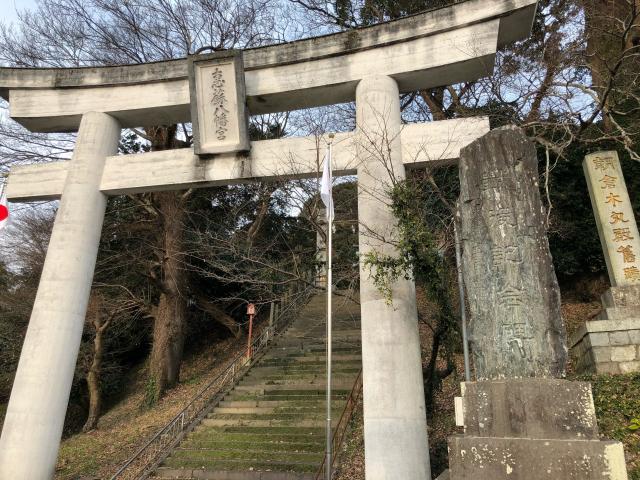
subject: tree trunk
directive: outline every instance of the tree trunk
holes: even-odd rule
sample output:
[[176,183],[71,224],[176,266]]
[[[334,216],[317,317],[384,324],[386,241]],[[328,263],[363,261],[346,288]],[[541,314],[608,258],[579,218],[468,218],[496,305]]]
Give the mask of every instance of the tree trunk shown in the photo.
[[150,370],[153,383],[154,400],[159,399],[165,390],[175,385],[178,381],[183,353],[187,307],[184,292],[186,288],[186,277],[181,260],[183,253],[183,220],[185,215],[183,202],[180,194],[172,192],[155,193],[156,205],[161,216],[162,232],[161,291],[159,302],[156,309]]
[[[185,326],[187,315],[187,305],[186,301],[187,279],[182,262],[184,253],[183,242],[185,210],[184,209],[186,196],[181,192],[161,192],[153,194],[153,204],[158,214],[160,233],[157,255],[159,262],[159,273],[155,276],[161,292],[158,304],[154,311],[154,321],[153,343],[150,361],[150,372],[151,382],[147,392],[149,403],[155,403],[167,389],[175,385],[179,380],[185,337]],[[150,127],[145,130],[151,140],[151,151],[165,150],[185,146],[176,137],[176,125],[167,127]]]
[[227,328],[234,336],[236,338],[241,338],[242,330],[239,324],[221,308],[211,301],[207,299],[204,294],[198,293],[196,296],[198,307],[207,313],[216,321]]
[[102,363],[103,351],[103,332],[100,328],[96,328],[94,343],[94,354],[91,366],[86,378],[89,396],[89,408],[88,417],[82,431],[87,432],[96,428],[101,412],[101,408],[102,402],[100,384],[100,375]]
[[92,302],[90,310],[93,316],[92,323],[95,331],[94,342],[94,351],[91,365],[86,378],[89,396],[89,409],[88,416],[82,431],[87,432],[96,428],[101,414],[102,400],[100,381],[102,362],[104,354],[104,336],[113,319],[115,314],[111,313],[109,317],[104,318],[103,303],[101,297],[97,296]]

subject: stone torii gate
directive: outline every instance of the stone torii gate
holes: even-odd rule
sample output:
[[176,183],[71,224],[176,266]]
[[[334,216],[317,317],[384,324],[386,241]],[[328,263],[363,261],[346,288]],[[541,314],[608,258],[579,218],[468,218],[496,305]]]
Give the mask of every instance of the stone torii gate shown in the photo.
[[[233,56],[223,54],[139,65],[60,69],[0,69],[0,95],[10,101],[10,116],[32,132],[79,132],[71,161],[15,167],[8,180],[7,195],[10,201],[61,199],[0,439],[0,478],[19,480],[49,479],[53,474],[93,275],[107,196],[282,178],[316,177],[319,167],[315,137],[246,142],[244,105],[253,115],[356,101],[357,130],[335,136],[334,174],[359,176],[359,221],[375,238],[360,231],[360,254],[375,250],[393,254],[393,248],[378,238],[392,236],[395,222],[385,199],[389,171],[363,143],[386,138],[391,170],[398,179],[404,178],[406,168],[421,168],[428,162],[455,162],[462,147],[489,131],[487,118],[453,120],[401,126],[399,93],[476,79],[491,74],[497,49],[529,34],[537,0],[469,0],[453,6],[362,29],[279,45],[246,50]],[[362,354],[363,362],[366,475],[368,480],[424,480],[431,478],[414,286],[404,279],[393,285],[393,306],[389,306],[361,266]],[[116,156],[121,128],[193,121],[196,148]],[[221,119],[211,100],[223,94],[226,116]],[[212,76],[225,81],[222,87],[208,83]]]

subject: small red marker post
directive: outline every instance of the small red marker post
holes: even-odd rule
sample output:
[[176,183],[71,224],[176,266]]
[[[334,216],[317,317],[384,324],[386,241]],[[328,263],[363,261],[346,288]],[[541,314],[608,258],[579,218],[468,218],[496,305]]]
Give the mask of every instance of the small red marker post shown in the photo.
[[255,304],[249,303],[247,307],[247,313],[249,317],[249,330],[247,350],[247,359],[251,359],[252,354],[251,350],[252,340],[252,332],[253,320],[255,313]]

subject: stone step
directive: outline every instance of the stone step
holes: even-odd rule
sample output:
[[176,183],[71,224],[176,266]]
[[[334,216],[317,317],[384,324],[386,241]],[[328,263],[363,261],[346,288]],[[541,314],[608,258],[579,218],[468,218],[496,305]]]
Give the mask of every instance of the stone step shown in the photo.
[[[219,403],[219,408],[249,408],[253,407],[270,408],[287,407],[291,406],[305,408],[308,406],[310,408],[321,408],[326,404],[326,400],[324,398],[315,396],[311,399],[305,400],[247,400],[243,401],[229,400],[224,400]],[[332,403],[336,406],[344,404],[345,399],[335,399]]]
[[[259,370],[267,368],[278,369],[278,371],[297,370],[321,370],[326,368],[326,356],[323,360],[306,361],[304,357],[316,356],[310,353],[305,356],[301,355],[293,356],[280,356],[262,359],[262,361],[251,370]],[[362,368],[360,360],[336,360],[332,358],[334,366],[338,369],[351,368],[358,369]],[[353,353],[349,353],[349,355],[358,355]]]
[[321,463],[324,452],[318,451],[309,453],[288,451],[281,452],[275,451],[265,451],[252,449],[228,450],[200,449],[180,447],[173,452],[172,461],[190,460],[188,461],[206,461],[231,460],[242,460],[264,462],[303,463]]
[[266,471],[230,471],[224,470],[220,471],[210,470],[203,470],[199,468],[194,470],[188,469],[179,469],[167,467],[160,467],[152,478],[167,480],[315,480],[315,474],[311,473],[280,472]]
[[325,442],[297,442],[286,440],[265,440],[258,436],[251,436],[248,440],[242,441],[234,441],[229,439],[222,441],[208,438],[203,440],[193,439],[188,439],[181,444],[181,448],[220,450],[252,450],[267,452],[271,451],[276,452],[290,452],[323,453],[325,448]]
[[[225,397],[225,401],[250,401],[254,402],[261,401],[275,401],[280,402],[284,401],[288,402],[292,401],[297,402],[312,402],[314,403],[325,402],[326,392],[322,392],[319,394],[315,392],[311,392],[311,395],[294,395],[290,394],[280,395],[271,395],[238,393],[234,393]],[[337,393],[332,391],[332,401],[345,401],[349,393],[339,392]]]
[[[320,335],[307,330],[299,333],[291,333],[289,332],[285,335],[280,337],[274,344],[276,346],[280,346],[295,345],[301,343],[320,346],[326,345],[326,337],[324,334]],[[353,329],[344,330],[334,330],[332,333],[332,341],[335,343],[346,342],[361,343],[361,331]]]
[[[326,420],[322,415],[315,419],[286,418],[282,419],[275,418],[273,419],[252,419],[230,418],[205,418],[202,422],[202,426],[215,427],[245,426],[248,427],[289,427],[291,426],[307,428],[320,428],[326,425]],[[338,419],[334,419],[332,423],[334,427],[337,425]]]
[[[311,372],[295,373],[259,373],[261,372],[250,373],[243,378],[243,380],[259,380],[263,382],[276,382],[285,381],[288,383],[312,381],[326,378],[326,373],[322,371]],[[355,379],[358,372],[334,372],[332,374],[332,378],[339,379]]]
[[[307,392],[316,392],[317,395],[323,395],[326,390],[326,386],[323,381],[318,383],[296,384],[298,385],[288,384],[279,385],[262,383],[250,384],[244,384],[238,385],[234,388],[233,392],[245,392],[264,395],[271,395],[277,392],[289,392],[287,393],[280,393],[294,395]],[[353,384],[348,382],[337,382],[332,385],[332,390],[335,390],[339,393],[350,393]]]
[[[255,406],[251,407],[228,407],[222,406],[214,408],[212,415],[243,414],[270,415],[286,415],[291,414],[308,415],[312,415],[323,410],[314,404],[309,405],[311,406],[304,407],[288,405],[276,407],[259,407]],[[337,403],[331,407],[333,411],[341,411],[344,407],[344,402],[341,402],[342,404]]]
[[[308,373],[324,373],[327,365],[304,365],[298,364],[296,365],[287,365],[278,367],[269,365],[253,367],[249,372],[249,375],[253,375],[257,373],[266,373],[271,374],[278,373],[282,375],[292,375]],[[360,365],[355,365],[339,363],[333,366],[333,371],[337,373],[343,372],[354,373],[358,373],[360,370]]]
[[[326,350],[324,314],[315,314],[323,311],[324,298],[315,298],[309,305],[308,311],[275,339],[272,346],[213,410],[181,443],[165,461],[155,475],[156,479],[213,480],[313,480],[324,455],[326,431]],[[334,315],[333,348],[334,378],[331,403],[334,428],[338,422],[361,366],[361,340],[359,307]]]
[[[326,350],[326,345],[324,342],[320,343],[314,342],[307,342],[300,340],[302,341],[289,342],[281,344],[269,350],[268,355],[273,354],[286,353],[305,353],[308,351],[313,351],[317,354],[324,354]],[[335,354],[337,354],[336,349],[346,349],[361,350],[361,342],[348,339],[339,342],[334,341],[332,345]]]
[[[297,380],[285,381],[287,380],[275,381],[273,380],[265,382],[260,379],[248,379],[244,379],[233,390],[258,393],[277,391],[281,389],[286,390],[305,390],[305,389],[322,391],[326,390],[326,382],[325,378],[309,381]],[[350,389],[354,383],[340,378],[337,381],[332,383],[332,387],[341,390]]]
[[280,420],[287,421],[311,419],[325,418],[326,412],[324,409],[315,409],[314,412],[305,411],[291,412],[265,412],[261,413],[231,412],[226,413],[224,412],[212,412],[207,415],[207,418],[214,419],[250,420]]
[[191,435],[193,438],[200,439],[208,436],[222,439],[229,438],[237,439],[242,438],[246,439],[255,438],[259,438],[265,440],[282,440],[291,439],[296,441],[315,442],[324,442],[326,433],[324,426],[321,428],[310,427],[304,428],[296,426],[274,427],[229,426],[221,427],[210,427],[198,426]]
[[[321,355],[317,354],[313,355],[308,355],[304,353],[288,354],[286,353],[279,356],[276,352],[267,354],[260,363],[263,364],[271,360],[280,360],[284,359],[304,363],[311,362],[324,363],[326,360],[326,355]],[[346,362],[355,361],[361,362],[361,355],[349,354],[347,355],[333,355],[332,360],[337,363],[344,361]]]
[[176,468],[191,469],[199,469],[213,471],[235,470],[246,471],[268,471],[276,469],[282,471],[314,473],[318,470],[320,462],[271,461],[267,460],[242,459],[216,460],[192,459],[173,459],[171,456],[164,464],[164,466]]

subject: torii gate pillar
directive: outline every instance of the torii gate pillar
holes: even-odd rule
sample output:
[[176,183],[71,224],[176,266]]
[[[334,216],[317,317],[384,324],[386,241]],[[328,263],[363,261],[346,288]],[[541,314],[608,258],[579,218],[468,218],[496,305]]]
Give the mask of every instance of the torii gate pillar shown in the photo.
[[65,183],[37,293],[22,351],[0,439],[0,479],[44,479],[53,478],[61,435],[82,334],[106,206],[106,195],[100,192],[100,183],[106,158],[116,153],[120,135],[120,124],[108,114],[92,112],[83,115],[70,168]]
[[[394,283],[392,289],[393,302],[390,306],[374,284],[368,269],[361,259],[360,292],[361,308],[364,405],[365,467],[367,480],[431,480],[421,354],[417,322],[415,287],[412,281],[401,279]],[[405,178],[401,147],[401,118],[398,85],[391,77],[376,75],[362,79],[356,91],[358,177],[359,245],[361,258],[373,251],[383,255],[396,255],[395,247],[388,241],[397,237],[397,222],[390,208],[389,190],[393,180],[401,180]]]

